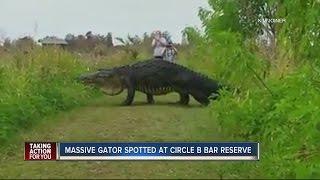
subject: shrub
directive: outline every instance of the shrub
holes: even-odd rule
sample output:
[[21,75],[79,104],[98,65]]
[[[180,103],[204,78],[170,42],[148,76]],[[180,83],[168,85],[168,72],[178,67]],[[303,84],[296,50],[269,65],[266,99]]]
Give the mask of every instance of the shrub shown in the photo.
[[45,116],[80,105],[87,102],[89,98],[95,95],[95,92],[89,91],[82,85],[76,81],[76,77],[81,73],[88,70],[87,65],[77,59],[71,54],[59,49],[43,49],[37,48],[26,54],[17,52],[14,56],[9,57],[5,59],[0,59],[2,65],[0,69],[0,129],[0,142],[3,143],[11,136],[18,132],[21,128],[26,128],[40,120]]
[[[265,1],[261,4],[251,1],[226,1],[208,0],[213,11],[201,9],[199,14],[205,28],[205,33],[202,35],[194,29],[187,29],[189,43],[193,44],[193,49],[189,50],[191,55],[186,63],[190,67],[203,69],[204,72],[217,79],[240,89],[239,93],[222,91],[219,99],[210,108],[213,118],[219,122],[221,132],[232,141],[236,140],[243,141],[256,141],[261,143],[261,160],[257,162],[237,162],[225,164],[217,169],[221,177],[234,178],[245,177],[250,178],[254,177],[275,178],[315,178],[320,177],[320,157],[319,153],[320,145],[319,141],[320,129],[319,113],[320,103],[320,84],[319,43],[314,43],[320,39],[319,9],[320,4],[315,1]],[[276,11],[270,18],[287,18],[286,24],[272,25],[277,36],[277,42],[272,50],[273,56],[266,56],[257,42],[256,27],[249,32],[251,25],[249,20],[264,15],[262,11],[257,14],[240,14],[247,11],[246,6],[262,6]],[[295,13],[285,13],[289,11]]]

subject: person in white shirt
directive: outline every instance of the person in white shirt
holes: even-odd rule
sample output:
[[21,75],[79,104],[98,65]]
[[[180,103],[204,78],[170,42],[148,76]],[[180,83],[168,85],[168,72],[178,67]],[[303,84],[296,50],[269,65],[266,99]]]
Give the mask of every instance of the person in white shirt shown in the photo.
[[161,31],[157,31],[154,33],[154,37],[152,42],[152,46],[154,49],[154,51],[153,55],[155,59],[159,59],[163,60],[164,53],[166,49],[167,44],[168,44],[166,40],[162,35]]

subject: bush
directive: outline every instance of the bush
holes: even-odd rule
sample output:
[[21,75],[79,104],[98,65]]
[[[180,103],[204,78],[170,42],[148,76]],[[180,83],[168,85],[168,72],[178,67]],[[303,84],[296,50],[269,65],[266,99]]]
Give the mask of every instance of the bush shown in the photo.
[[[190,56],[186,63],[189,67],[201,69],[212,77],[238,88],[241,92],[234,92],[222,91],[220,97],[210,108],[213,118],[219,122],[221,131],[231,141],[256,141],[261,143],[261,160],[257,162],[235,162],[218,167],[218,171],[223,178],[257,177],[270,178],[320,178],[320,156],[319,152],[320,146],[319,138],[320,134],[320,82],[319,43],[314,43],[320,39],[319,9],[320,4],[313,1],[265,1],[261,4],[251,1],[225,1],[209,0],[209,4],[213,10],[201,10],[199,14],[205,28],[205,33],[202,35],[194,29],[187,28],[186,32],[193,47],[189,52]],[[271,8],[279,7],[271,17],[278,15],[288,21],[284,24],[275,25],[275,30],[278,39],[270,50],[275,55],[265,56],[264,49],[260,47],[255,32],[260,28],[257,26],[250,33],[251,21],[264,14],[263,12],[244,14],[240,14],[252,8],[245,8],[251,6],[258,8],[262,5]],[[288,9],[295,13],[287,13]],[[301,12],[306,16],[300,16]]]
[[88,70],[87,66],[72,55],[62,50],[56,49],[43,49],[37,48],[25,54],[17,52],[13,56],[2,59],[0,58],[1,65],[0,72],[0,132],[0,143],[4,142],[22,128],[26,128],[40,120],[45,116],[52,114],[56,112],[69,109],[87,102],[89,98],[95,95],[95,92],[89,91],[82,85],[76,81],[76,77],[81,73]]
[[[232,135],[232,139],[257,141],[261,143],[261,161],[250,168],[250,171],[262,171],[265,176],[272,177],[303,178],[312,178],[319,177],[320,168],[319,164],[320,156],[318,152],[320,145],[318,138],[320,134],[319,108],[320,106],[319,85],[316,85],[310,77],[310,69],[304,66],[301,70],[282,79],[270,79],[267,84],[273,92],[273,96],[264,90],[257,88],[252,89],[242,93],[242,96],[235,96],[230,93],[225,92],[218,102],[214,103],[211,111],[219,122],[225,133]],[[233,168],[242,169],[242,173],[247,172],[249,169],[243,169],[240,166],[233,164]]]

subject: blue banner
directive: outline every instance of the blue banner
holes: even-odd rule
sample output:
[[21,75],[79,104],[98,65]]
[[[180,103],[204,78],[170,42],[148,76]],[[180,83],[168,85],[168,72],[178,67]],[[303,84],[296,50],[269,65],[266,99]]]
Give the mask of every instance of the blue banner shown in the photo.
[[61,160],[259,160],[259,143],[253,142],[180,142],[166,142],[162,143],[148,142],[131,142],[127,143],[121,142],[107,142],[103,143],[83,142],[66,142],[62,143],[58,143],[58,159]]

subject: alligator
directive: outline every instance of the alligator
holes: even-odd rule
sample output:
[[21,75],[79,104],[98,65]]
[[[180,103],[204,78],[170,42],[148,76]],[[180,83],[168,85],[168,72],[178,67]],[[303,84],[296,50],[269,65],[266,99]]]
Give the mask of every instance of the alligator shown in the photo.
[[127,89],[127,97],[122,104],[124,105],[128,105],[132,104],[135,95],[135,91],[139,91],[145,93],[147,98],[147,103],[154,104],[154,95],[164,95],[171,92],[176,92],[180,95],[180,99],[179,103],[185,105],[189,104],[189,94],[196,100],[203,105],[207,105],[210,103],[210,99],[216,99],[222,86],[219,82],[213,80],[202,74],[193,71],[181,65],[163,60],[151,59],[150,60],[142,61],[134,64],[121,66],[109,69],[100,69],[96,72],[84,74],[79,77],[80,81],[87,85],[93,85],[101,89],[105,94],[114,96],[120,94],[125,89]]

